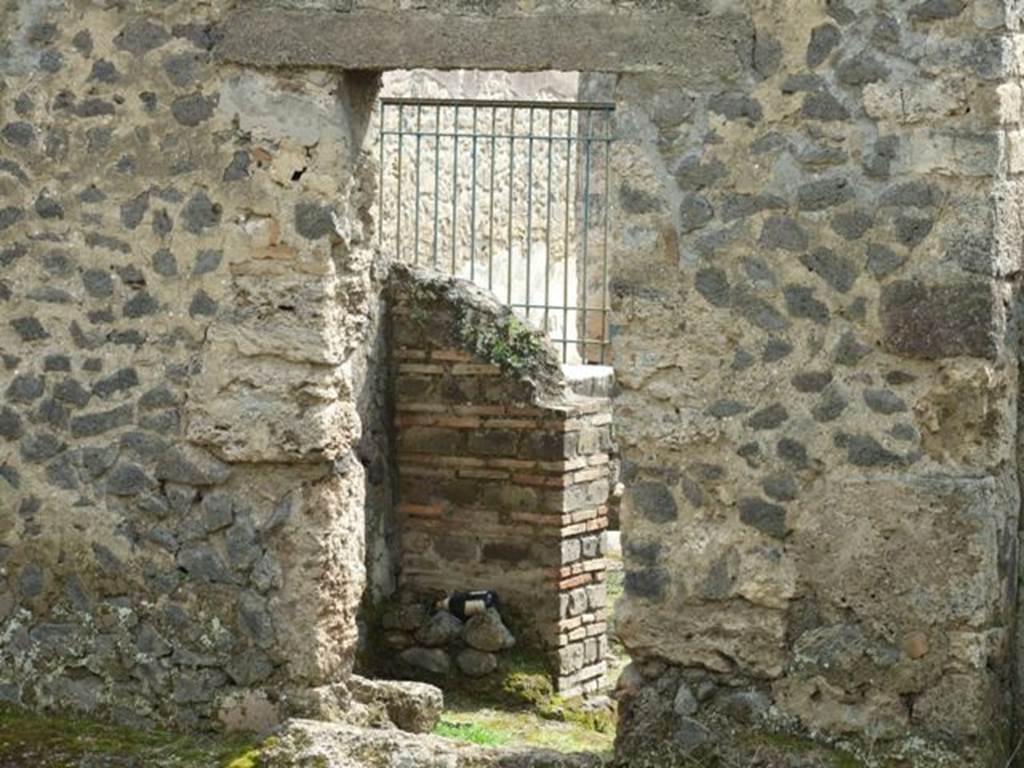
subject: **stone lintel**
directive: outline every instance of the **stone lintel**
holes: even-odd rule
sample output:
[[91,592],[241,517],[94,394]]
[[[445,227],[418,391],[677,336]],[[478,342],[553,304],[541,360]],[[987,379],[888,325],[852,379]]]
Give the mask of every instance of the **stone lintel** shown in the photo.
[[512,17],[442,14],[413,11],[390,13],[252,9],[234,12],[222,23],[216,53],[221,60],[247,65],[269,67],[294,66],[349,70],[428,69],[491,69],[511,71],[562,70],[566,71],[678,73],[698,82],[719,82],[736,77],[750,60],[754,34],[748,18],[732,15],[697,17],[676,12],[624,14],[539,15]]

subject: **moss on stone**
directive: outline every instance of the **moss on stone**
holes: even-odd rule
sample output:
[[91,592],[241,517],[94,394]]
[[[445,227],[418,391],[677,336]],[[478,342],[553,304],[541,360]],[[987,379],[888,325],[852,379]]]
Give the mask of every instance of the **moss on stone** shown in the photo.
[[813,754],[824,768],[865,768],[865,764],[850,752],[839,748],[828,746],[805,737],[787,733],[764,731],[747,735],[743,740],[746,748],[752,751],[768,752],[773,755],[804,755]]
[[474,351],[482,358],[499,366],[504,370],[515,373],[530,373],[536,364],[537,358],[544,353],[544,342],[537,332],[511,314],[495,320],[489,325],[480,324],[473,321],[477,319],[471,311],[464,318],[460,329],[463,336]]
[[253,734],[208,735],[204,736],[185,735],[162,730],[144,731],[73,716],[33,714],[10,706],[0,706],[0,765],[34,765],[41,768],[78,764],[89,758],[103,757],[112,765],[118,765],[120,760],[132,764],[160,765],[169,768],[210,768],[217,765],[226,768],[257,768],[259,751]]

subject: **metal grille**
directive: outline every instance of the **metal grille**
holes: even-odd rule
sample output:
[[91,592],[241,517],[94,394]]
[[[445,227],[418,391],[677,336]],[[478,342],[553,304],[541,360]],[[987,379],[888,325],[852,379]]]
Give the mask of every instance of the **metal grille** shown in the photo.
[[383,98],[380,113],[380,243],[399,259],[432,267],[469,280],[495,293],[518,313],[543,329],[561,350],[564,363],[605,363],[607,357],[609,196],[614,106],[606,103],[498,101]]

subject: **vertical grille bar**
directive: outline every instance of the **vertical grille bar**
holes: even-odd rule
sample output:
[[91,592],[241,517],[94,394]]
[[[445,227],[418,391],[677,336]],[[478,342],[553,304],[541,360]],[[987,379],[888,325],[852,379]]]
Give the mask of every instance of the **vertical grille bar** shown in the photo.
[[496,125],[497,106],[491,106],[490,160],[490,173],[489,177],[490,187],[489,216],[488,276],[487,285],[488,291],[493,291],[493,264],[494,242],[494,225],[495,219],[494,215],[495,195],[496,151],[497,132]]
[[454,112],[452,146],[453,163],[452,184],[452,260],[451,274],[457,274],[458,270],[457,264],[458,244],[458,228],[457,224],[458,218],[458,196],[459,174],[459,106],[455,105]]
[[605,137],[610,140],[605,142],[604,191],[603,199],[604,219],[602,254],[601,315],[601,333],[600,362],[603,366],[606,362],[608,345],[605,341],[609,333],[608,298],[608,292],[607,277],[609,273],[609,240],[610,218],[610,183],[611,163],[610,159],[611,147],[611,119],[612,115],[609,111],[605,116]]
[[436,269],[438,256],[439,221],[440,199],[440,142],[441,108],[438,104],[435,111],[435,124],[434,139],[435,143],[434,186],[433,211],[434,222],[432,252],[432,264]]
[[605,103],[498,101],[435,99],[381,99],[379,141],[379,211],[378,242],[398,259],[420,263],[422,248],[429,248],[431,266],[500,293],[507,304],[525,318],[539,323],[560,351],[565,362],[608,362],[608,280],[615,107]]
[[582,318],[577,317],[577,322],[581,324],[579,333],[582,340],[582,352],[584,360],[588,359],[588,274],[590,230],[590,201],[591,157],[591,147],[590,136],[592,128],[592,113],[588,112],[586,134],[583,140],[585,159],[585,175],[581,195],[583,201],[582,248],[582,288],[580,292],[582,308]]
[[566,151],[565,196],[564,200],[565,216],[563,234],[563,262],[562,266],[563,276],[563,317],[562,332],[563,362],[568,360],[569,312],[570,300],[569,291],[570,232],[570,213],[573,203],[571,179],[572,175],[572,122],[573,114],[572,110],[567,110]]
[[534,122],[535,110],[532,106],[529,111],[529,126],[527,170],[527,213],[525,243],[526,260],[525,291],[526,317],[530,319],[531,303],[531,283],[532,239],[533,233],[532,229],[533,215],[533,164],[534,142]]
[[[553,157],[554,139],[547,141],[547,171],[546,194],[545,258],[544,293],[543,330],[547,333],[549,329],[550,287],[552,211],[552,199]],[[548,136],[554,136],[554,110],[548,110]]]
[[415,158],[415,189],[414,258],[414,263],[418,264],[419,260],[420,240],[420,223],[421,189],[420,179],[421,171],[422,116],[422,105],[416,105],[416,135]]
[[510,307],[513,303],[512,296],[513,274],[513,258],[514,236],[513,232],[514,212],[515,170],[515,158],[514,149],[516,122],[516,109],[513,105],[510,109],[509,126],[509,142],[508,224],[507,229],[507,278],[506,289],[507,297],[506,302]]
[[476,203],[477,187],[478,125],[477,121],[478,115],[478,107],[474,105],[472,110],[472,176],[470,184],[471,194],[471,218],[470,231],[471,235],[470,256],[470,281],[476,283]]
[[386,129],[387,103],[382,103],[380,114],[379,157],[379,182],[378,186],[379,198],[379,208],[378,239],[379,244],[383,246],[384,228],[386,220],[385,199],[385,166],[384,162],[385,154],[385,146],[387,134]]
[[403,148],[403,125],[404,121],[405,105],[398,105],[397,170],[397,182],[396,205],[396,256],[400,261],[402,256],[401,228],[403,203],[402,198],[402,170]]

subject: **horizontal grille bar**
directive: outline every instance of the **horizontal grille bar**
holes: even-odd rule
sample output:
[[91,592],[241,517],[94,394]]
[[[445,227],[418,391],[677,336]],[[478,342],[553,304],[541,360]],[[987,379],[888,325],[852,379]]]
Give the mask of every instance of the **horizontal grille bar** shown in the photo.
[[427,98],[409,98],[381,97],[380,102],[382,106],[419,107],[439,107],[519,109],[590,111],[615,111],[615,103],[601,102],[532,101],[518,100],[483,100],[461,99]]
[[525,133],[515,134],[480,132],[450,132],[403,130],[386,130],[381,133],[382,136],[396,136],[412,138],[446,138],[462,140],[482,139],[513,140],[522,140],[551,141],[580,143],[581,142],[603,142],[610,143],[614,141],[614,137],[608,136],[584,136],[580,137],[561,135],[531,134]]

